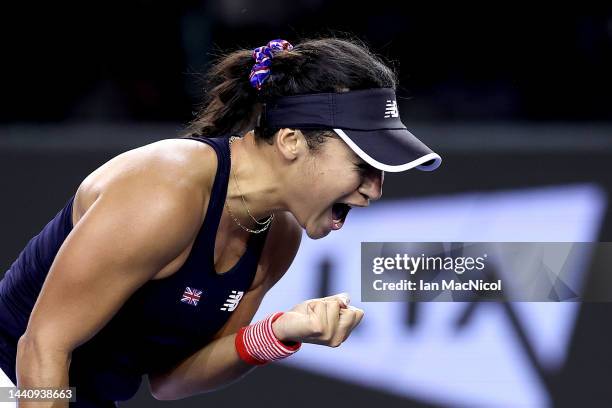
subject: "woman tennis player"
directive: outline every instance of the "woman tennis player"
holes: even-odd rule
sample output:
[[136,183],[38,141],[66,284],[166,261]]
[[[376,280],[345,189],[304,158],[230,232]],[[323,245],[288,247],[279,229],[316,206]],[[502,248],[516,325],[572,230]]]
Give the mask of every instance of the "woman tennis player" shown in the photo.
[[[347,294],[303,301],[287,312],[271,312],[264,320],[250,324],[266,292],[284,275],[297,253],[303,231],[314,240],[341,228],[351,207],[364,207],[381,197],[384,171],[397,172],[414,168],[430,172],[439,166],[442,158],[411,134],[400,120],[395,94],[396,80],[393,71],[361,44],[351,40],[327,38],[303,41],[294,47],[287,41],[275,40],[254,50],[239,50],[221,57],[209,71],[207,92],[201,111],[182,136],[149,144],[120,154],[88,175],[61,211],[27,245],[0,282],[0,363],[4,379],[22,389],[76,386],[76,407],[107,407],[132,397],[147,374],[155,398],[173,400],[215,389],[236,380],[259,365],[290,356],[305,343],[336,347],[343,343],[363,317],[363,311],[350,305]],[[19,403],[24,407],[67,407],[67,401]]]

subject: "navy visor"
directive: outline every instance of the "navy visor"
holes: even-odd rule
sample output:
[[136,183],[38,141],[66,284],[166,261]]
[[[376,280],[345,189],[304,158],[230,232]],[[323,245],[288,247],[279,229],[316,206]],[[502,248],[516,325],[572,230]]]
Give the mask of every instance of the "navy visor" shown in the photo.
[[306,94],[281,97],[265,104],[261,119],[267,127],[278,128],[319,129],[331,129],[359,156],[369,164],[378,169],[390,172],[400,172],[414,168],[424,171],[432,171],[439,167],[442,161],[441,157],[411,133],[401,121],[395,94],[393,88],[375,88],[336,93],[326,93]]

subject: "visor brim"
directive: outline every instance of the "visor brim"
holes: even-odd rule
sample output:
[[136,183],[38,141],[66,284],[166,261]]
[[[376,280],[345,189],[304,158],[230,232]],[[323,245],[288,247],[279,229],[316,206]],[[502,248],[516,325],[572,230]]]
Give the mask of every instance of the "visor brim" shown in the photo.
[[440,156],[432,150],[406,129],[386,129],[369,131],[342,129],[333,129],[336,134],[360,157],[366,162],[377,169],[389,172],[400,172],[415,168],[422,171],[433,171],[439,167],[442,160]]

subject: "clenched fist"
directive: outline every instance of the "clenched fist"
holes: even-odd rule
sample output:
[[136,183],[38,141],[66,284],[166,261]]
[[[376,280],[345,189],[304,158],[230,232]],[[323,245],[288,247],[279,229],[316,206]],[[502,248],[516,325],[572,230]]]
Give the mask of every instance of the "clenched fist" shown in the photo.
[[337,347],[346,340],[352,331],[360,322],[364,314],[363,310],[349,305],[350,300],[347,293],[340,294],[323,298],[306,300],[285,313],[274,322],[272,328],[277,338],[282,341],[290,341],[326,345],[332,347]]

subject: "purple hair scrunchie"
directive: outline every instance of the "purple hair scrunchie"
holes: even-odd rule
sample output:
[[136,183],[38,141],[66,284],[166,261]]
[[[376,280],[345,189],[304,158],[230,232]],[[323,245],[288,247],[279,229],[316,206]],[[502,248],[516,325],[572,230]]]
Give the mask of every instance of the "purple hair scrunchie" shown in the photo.
[[267,45],[261,47],[255,48],[252,53],[253,58],[255,59],[255,63],[250,73],[249,78],[251,85],[259,91],[264,83],[270,75],[270,70],[271,60],[275,54],[285,50],[289,51],[293,49],[293,47],[288,41],[280,39],[271,40]]

